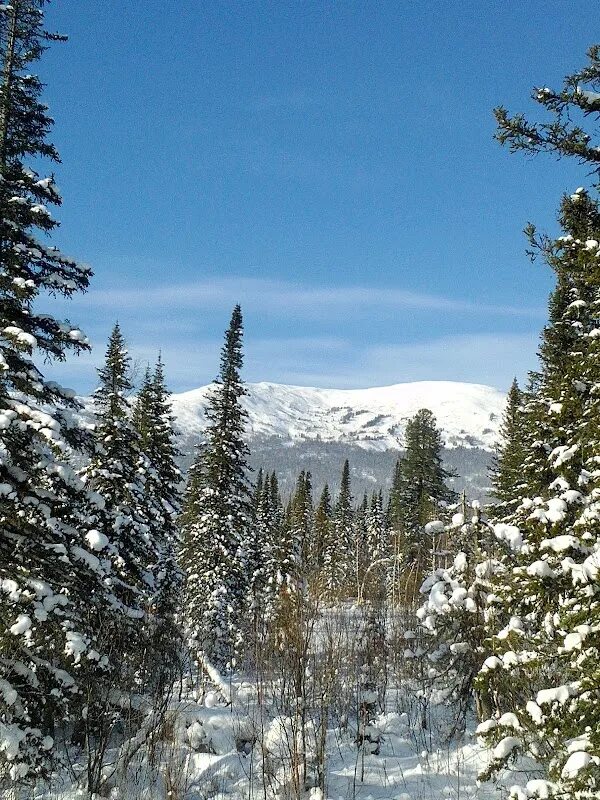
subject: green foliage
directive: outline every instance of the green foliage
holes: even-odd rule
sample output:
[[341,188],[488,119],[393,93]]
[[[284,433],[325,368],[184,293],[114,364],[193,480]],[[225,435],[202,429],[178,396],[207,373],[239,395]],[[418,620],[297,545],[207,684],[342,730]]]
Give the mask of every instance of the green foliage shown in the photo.
[[[496,526],[496,534],[505,544],[502,567],[493,586],[494,602],[490,610],[491,635],[488,642],[492,654],[485,661],[476,683],[492,699],[496,709],[480,730],[493,748],[491,762],[483,777],[489,778],[521,754],[532,757],[542,768],[544,797],[597,798],[600,785],[600,740],[596,729],[600,703],[598,692],[600,601],[598,558],[600,537],[599,472],[600,451],[598,391],[600,384],[600,266],[599,262],[600,220],[599,203],[581,188],[561,202],[560,219],[563,235],[555,239],[539,236],[532,225],[527,230],[533,254],[540,253],[557,276],[549,306],[549,321],[542,334],[539,371],[533,375],[522,407],[527,447],[522,466],[523,480],[517,487],[506,523]],[[582,86],[600,87],[599,47],[590,48],[587,68],[566,78],[562,92],[538,89],[534,97],[556,117],[551,124],[531,124],[521,116],[510,118],[502,108],[497,111],[499,139],[514,149],[570,155],[598,171],[599,155],[589,136],[575,119],[600,112],[597,97]]]
[[495,512],[497,516],[504,516],[522,491],[524,478],[523,466],[531,443],[528,439],[525,421],[524,394],[519,387],[516,379],[514,379],[507,396],[507,402],[500,430],[501,440],[497,447],[491,471],[491,479],[495,497],[501,502],[496,505]]
[[232,663],[241,648],[241,636],[245,600],[247,596],[247,575],[246,558],[248,533],[254,519],[247,473],[248,448],[245,441],[246,414],[240,402],[245,392],[240,373],[243,363],[242,343],[243,329],[241,309],[236,305],[226,333],[221,355],[220,372],[207,405],[206,414],[209,423],[205,443],[199,448],[196,462],[191,471],[184,500],[181,559],[187,577],[186,600],[186,613],[191,637],[219,667],[224,667]]
[[347,459],[343,464],[339,493],[334,506],[331,523],[329,530],[329,539],[325,543],[323,551],[323,579],[326,592],[332,597],[338,597],[344,593],[355,591],[355,561],[354,514],[349,463]]
[[[426,523],[439,517],[441,509],[456,498],[456,494],[448,487],[446,481],[454,475],[442,466],[442,438],[431,410],[421,409],[407,423],[405,437],[405,454],[397,463],[393,478],[388,515],[393,534],[393,555],[397,563],[392,572],[392,585],[391,594],[399,601],[411,603],[417,601],[419,588],[431,554],[432,540],[425,532]],[[405,563],[400,578],[397,570],[399,561]]]
[[557,155],[575,157],[579,162],[591,166],[596,174],[600,168],[600,153],[592,141],[592,137],[577,120],[580,118],[582,123],[589,115],[597,115],[600,110],[600,103],[595,93],[584,89],[586,85],[597,91],[600,86],[600,45],[594,45],[588,51],[588,63],[583,69],[565,77],[561,91],[544,87],[533,89],[532,98],[553,116],[550,122],[531,122],[521,114],[511,116],[502,105],[494,110],[497,122],[496,138],[502,144],[507,144],[512,152],[523,151],[530,153],[549,152]]
[[56,719],[74,720],[79,713],[85,672],[101,673],[93,661],[84,666],[74,641],[98,652],[99,659],[106,655],[87,619],[91,609],[101,609],[109,615],[114,600],[104,567],[90,551],[88,518],[99,510],[99,499],[87,493],[73,466],[73,451],[88,451],[91,445],[87,432],[72,423],[72,411],[80,408],[73,393],[44,378],[43,365],[89,349],[88,339],[76,326],[44,313],[55,295],[68,298],[87,289],[91,271],[63,255],[48,239],[58,225],[50,210],[62,202],[52,174],[46,177],[38,173],[44,158],[57,163],[59,154],[48,139],[53,121],[41,99],[42,83],[32,70],[51,38],[44,30],[43,2],[23,0],[0,6],[0,59],[3,65],[0,86],[0,414],[0,482],[3,490],[0,517],[0,614],[4,628],[0,642],[0,718],[17,743],[15,753],[0,752],[0,780],[8,774],[8,792],[17,780],[46,772],[55,752],[54,729]]

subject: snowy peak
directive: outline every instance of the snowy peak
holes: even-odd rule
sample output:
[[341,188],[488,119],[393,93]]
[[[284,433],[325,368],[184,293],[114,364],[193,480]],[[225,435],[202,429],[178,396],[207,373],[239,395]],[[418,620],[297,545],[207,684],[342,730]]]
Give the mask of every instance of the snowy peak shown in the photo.
[[[252,439],[276,437],[289,445],[304,442],[338,442],[373,450],[401,449],[404,444],[404,434],[407,421],[421,408],[429,408],[435,416],[447,448],[465,447],[492,450],[496,442],[505,402],[505,395],[492,387],[482,385],[441,381],[427,381],[364,389],[342,390],[292,386],[265,382],[248,384],[244,404],[249,416],[249,432]],[[211,385],[173,395],[173,409],[181,434],[193,436],[201,433],[206,424],[204,409]]]

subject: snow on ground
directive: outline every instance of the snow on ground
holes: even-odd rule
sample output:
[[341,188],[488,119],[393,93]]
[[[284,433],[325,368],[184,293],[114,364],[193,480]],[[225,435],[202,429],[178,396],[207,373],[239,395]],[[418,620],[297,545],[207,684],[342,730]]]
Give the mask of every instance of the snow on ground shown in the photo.
[[[109,780],[103,797],[96,795],[95,800],[234,800],[289,798],[284,786],[291,773],[289,719],[278,717],[267,719],[261,714],[257,701],[257,687],[250,682],[235,681],[229,688],[234,701],[228,705],[217,687],[192,688],[189,684],[181,699],[172,700],[160,740],[137,750],[127,742],[132,755],[127,767],[113,767],[120,762],[116,751],[107,754]],[[517,782],[513,773],[500,787],[489,784],[478,787],[477,775],[486,762],[486,755],[474,737],[475,721],[471,721],[461,739],[450,744],[445,743],[442,735],[450,709],[432,710],[428,731],[417,726],[415,708],[398,689],[388,691],[385,712],[378,715],[375,725],[382,737],[379,755],[367,754],[355,745],[356,730],[350,726],[330,729],[327,734],[326,798],[337,800],[496,800],[507,797],[507,787]],[[55,779],[51,787],[41,786],[17,796],[21,800],[78,800],[88,796],[64,773]],[[305,793],[307,800],[325,800],[319,789],[313,788]],[[74,764],[74,773],[83,773],[83,766]]]

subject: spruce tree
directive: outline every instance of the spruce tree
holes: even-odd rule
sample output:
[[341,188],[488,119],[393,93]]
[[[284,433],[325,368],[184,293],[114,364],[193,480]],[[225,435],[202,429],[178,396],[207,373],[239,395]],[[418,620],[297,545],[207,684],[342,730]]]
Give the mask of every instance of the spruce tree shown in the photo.
[[261,510],[259,519],[264,530],[264,579],[265,583],[264,592],[264,621],[268,624],[274,617],[283,578],[280,567],[280,548],[285,527],[283,509],[276,473],[272,472],[265,480]]
[[96,419],[95,435],[96,450],[84,473],[89,486],[101,495],[105,503],[103,523],[115,553],[124,599],[143,614],[143,609],[152,602],[156,586],[156,568],[160,560],[157,543],[153,537],[153,528],[162,522],[159,504],[147,485],[151,466],[142,450],[141,438],[132,422],[128,398],[133,388],[130,379],[130,359],[118,322],[113,329],[108,343],[104,366],[98,370],[99,384],[93,396]]
[[247,593],[247,539],[252,520],[252,508],[248,476],[248,449],[245,439],[246,413],[240,402],[246,393],[240,374],[243,363],[242,341],[243,329],[241,308],[237,305],[233,312],[221,355],[220,372],[207,404],[206,415],[209,422],[204,445],[199,449],[197,461],[192,471],[186,495],[182,529],[183,534],[182,561],[187,580],[185,612],[192,638],[218,667],[231,666],[241,645],[240,637],[244,602]]
[[147,453],[153,422],[153,401],[152,378],[151,370],[148,364],[145,370],[144,377],[135,402],[132,413],[132,422],[139,436],[141,445]]
[[496,577],[493,635],[490,640],[493,653],[484,663],[478,680],[480,687],[496,700],[496,713],[479,728],[493,748],[490,766],[483,777],[489,777],[519,754],[529,755],[545,768],[545,790],[548,797],[596,797],[600,783],[600,743],[595,722],[600,712],[597,684],[600,650],[594,632],[599,625],[598,558],[599,546],[597,462],[600,457],[597,386],[600,381],[600,349],[598,343],[600,295],[600,275],[597,256],[600,237],[600,212],[597,203],[582,189],[563,199],[560,220],[564,234],[556,240],[538,240],[544,256],[558,277],[551,301],[550,323],[544,328],[534,397],[528,401],[527,422],[531,437],[539,442],[536,457],[540,465],[536,481],[527,482],[514,511],[496,533],[507,541],[503,572]]
[[401,459],[398,459],[395,464],[391,484],[387,513],[388,523],[397,529],[401,524],[403,516],[403,510],[405,502],[404,491],[405,488],[403,479]]
[[290,535],[295,564],[293,576],[296,582],[301,582],[314,574],[315,568],[313,542],[314,511],[312,493],[312,477],[309,471],[303,471],[297,481],[296,491],[292,500],[291,519],[291,528]]
[[254,524],[249,528],[247,539],[245,564],[246,568],[247,591],[246,604],[249,611],[249,634],[257,644],[265,633],[263,628],[265,603],[265,594],[268,571],[268,551],[270,528],[270,496],[269,475],[265,476],[262,467],[259,471],[252,499]]
[[152,604],[157,623],[154,645],[162,654],[161,658],[162,668],[157,682],[158,688],[168,680],[177,662],[178,629],[175,620],[179,607],[182,576],[176,560],[178,543],[177,517],[180,509],[180,490],[181,474],[177,464],[178,450],[176,446],[169,392],[166,387],[162,359],[159,355],[153,374],[147,369],[133,409],[132,420],[139,437],[141,449],[145,458],[144,488],[146,505],[154,510],[148,518],[151,528],[149,534],[157,554],[157,561],[154,568],[154,595]]
[[362,583],[363,593],[373,599],[382,602],[390,566],[388,560],[392,554],[388,518],[384,509],[383,494],[379,492],[373,492],[366,515],[365,556],[364,573],[362,577]]
[[370,562],[370,557],[368,545],[368,523],[369,501],[366,491],[361,502],[355,509],[354,514],[353,533],[352,537],[353,543],[353,572],[358,595],[367,569]]
[[[55,751],[55,722],[71,720],[78,712],[82,655],[88,648],[104,658],[100,645],[93,645],[94,631],[87,628],[87,608],[95,605],[110,614],[111,593],[103,567],[92,552],[99,541],[87,520],[97,507],[95,498],[86,493],[71,464],[71,452],[88,448],[87,435],[73,421],[71,412],[79,408],[73,393],[46,379],[39,365],[47,361],[63,361],[69,352],[78,353],[90,349],[85,335],[75,326],[40,311],[52,296],[70,297],[87,289],[91,272],[60,252],[47,238],[58,225],[49,208],[62,202],[52,174],[46,178],[37,172],[44,158],[58,163],[58,153],[47,138],[53,122],[41,100],[42,84],[31,68],[51,40],[62,38],[45,33],[42,1],[21,0],[0,6],[0,57],[3,65],[0,92],[0,478],[2,505],[0,520],[0,613],[5,625],[0,640],[0,716],[5,736],[0,759],[12,782],[44,770]],[[98,663],[87,662],[98,675]]]
[[309,472],[302,471],[296,481],[295,489],[278,530],[273,549],[274,564],[276,565],[275,578],[279,593],[302,590],[309,573],[309,548],[312,536],[313,510],[311,476]]
[[396,466],[391,496],[391,523],[393,527],[393,542],[394,562],[392,569],[392,593],[397,601],[412,603],[418,600],[418,592],[423,576],[431,561],[433,541],[425,526],[429,522],[438,518],[442,509],[456,498],[456,494],[447,485],[447,480],[453,476],[442,464],[442,438],[434,416],[429,409],[421,409],[407,423],[405,434],[405,453]]
[[[497,526],[497,535],[507,540],[504,575],[495,587],[496,602],[494,633],[490,640],[494,653],[483,666],[478,681],[496,700],[496,713],[479,728],[494,749],[486,778],[520,754],[530,754],[545,770],[544,778],[521,791],[521,796],[596,798],[600,784],[600,741],[597,729],[599,648],[595,632],[598,627],[598,554],[599,550],[597,462],[600,457],[597,387],[600,379],[598,243],[600,239],[600,216],[597,202],[582,187],[563,199],[560,220],[564,234],[556,240],[538,235],[533,225],[526,228],[534,256],[540,251],[557,276],[549,307],[549,323],[543,330],[539,371],[533,375],[525,414],[531,448],[524,465],[524,489],[517,493],[517,506],[505,525]],[[566,77],[561,92],[544,87],[534,90],[534,97],[554,118],[549,122],[530,122],[522,115],[510,117],[504,108],[497,108],[498,140],[515,151],[573,156],[598,174],[600,163],[599,148],[578,120],[590,116],[597,121],[600,110],[600,46],[588,50],[589,62],[582,70]]]
[[166,386],[162,358],[159,354],[153,374],[148,368],[134,406],[132,417],[133,425],[138,434],[141,448],[151,467],[147,476],[147,494],[151,494],[153,502],[158,506],[161,518],[157,525],[156,540],[160,542],[162,553],[161,557],[164,562],[160,569],[171,572],[174,568],[175,545],[178,535],[176,521],[180,508],[180,487],[182,476],[176,461],[180,454],[176,444],[174,425],[175,420],[171,407],[170,394]]
[[446,484],[453,474],[442,466],[442,457],[443,441],[434,416],[429,409],[421,409],[407,424],[405,434],[405,453],[400,462],[400,489],[402,493],[400,501],[403,506],[403,521],[408,533],[412,525],[421,525],[436,515],[440,505],[453,501],[457,495]]
[[510,510],[510,506],[520,494],[523,487],[524,475],[524,464],[528,453],[527,428],[525,423],[524,394],[519,387],[515,378],[510,388],[500,430],[501,439],[497,447],[491,471],[492,485],[495,497],[500,501],[495,507],[495,516],[503,516]]
[[314,516],[314,535],[313,540],[316,581],[321,589],[323,588],[323,574],[325,553],[327,552],[330,546],[330,538],[332,534],[332,500],[328,484],[324,485]]
[[356,582],[352,580],[355,575],[355,556],[353,523],[354,523],[353,501],[351,486],[349,463],[347,459],[343,466],[339,492],[335,505],[333,514],[331,534],[324,553],[324,572],[326,588],[331,597],[335,597],[348,590]]
[[266,480],[260,467],[253,495],[253,517],[255,522],[249,531],[246,561],[250,606],[259,603],[264,581],[265,557],[265,546],[268,522],[269,496],[268,477]]

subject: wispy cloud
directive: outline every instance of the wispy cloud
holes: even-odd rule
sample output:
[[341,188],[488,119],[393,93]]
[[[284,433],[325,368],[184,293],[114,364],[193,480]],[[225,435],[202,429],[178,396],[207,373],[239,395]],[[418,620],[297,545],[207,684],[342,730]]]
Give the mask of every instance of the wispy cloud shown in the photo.
[[[420,380],[454,380],[488,384],[506,390],[515,374],[521,381],[536,364],[537,334],[474,334],[438,337],[422,342],[406,344],[389,343],[370,346],[335,337],[249,338],[247,342],[244,375],[249,382],[265,380],[301,385],[343,388],[357,388]],[[183,340],[169,343],[161,348],[171,389],[182,391],[207,383],[214,378],[218,365],[218,355],[222,341],[205,339],[200,341]],[[56,377],[83,392],[90,391],[95,384],[95,368],[100,365],[103,353],[99,348],[93,354],[70,360],[56,369]],[[140,375],[142,366],[155,360],[159,348],[135,337],[130,342],[130,352]]]
[[536,367],[537,359],[538,333],[520,334],[487,334],[451,335],[411,344],[386,344],[368,348],[362,353],[364,370],[371,378],[375,377],[384,383],[411,380],[456,380],[488,384],[506,390],[515,376],[522,382],[530,371]]
[[[47,369],[48,373],[79,391],[88,392],[96,385],[96,369],[102,362],[107,337],[115,319],[121,321],[134,362],[153,363],[160,348],[163,354],[170,384],[177,391],[187,389],[212,381],[217,369],[222,334],[234,303],[241,302],[247,322],[245,375],[249,381],[268,380],[317,386],[361,387],[413,380],[438,379],[471,381],[506,387],[514,374],[522,376],[535,365],[537,331],[545,315],[541,309],[519,306],[484,304],[472,299],[366,286],[334,287],[310,287],[299,283],[251,278],[219,278],[178,285],[129,286],[95,289],[68,302],[52,301],[53,310],[80,323],[93,342],[94,352]],[[456,319],[456,334],[435,336],[437,319]],[[403,316],[414,324],[410,339],[402,340],[403,329],[396,322]],[[513,322],[519,318],[519,333],[512,332]]]
[[521,306],[489,304],[468,298],[460,299],[425,293],[418,293],[401,289],[360,286],[336,287],[310,287],[297,283],[247,278],[221,278],[176,285],[133,286],[92,291],[71,301],[70,307],[112,311],[116,315],[121,309],[127,313],[158,311],[166,313],[172,310],[213,310],[217,307],[227,309],[239,301],[246,311],[286,315],[290,313],[301,314],[309,318],[331,313],[346,314],[351,310],[361,314],[374,309],[384,313],[405,309],[461,313],[473,315],[512,316],[539,320],[545,317],[544,309]]

